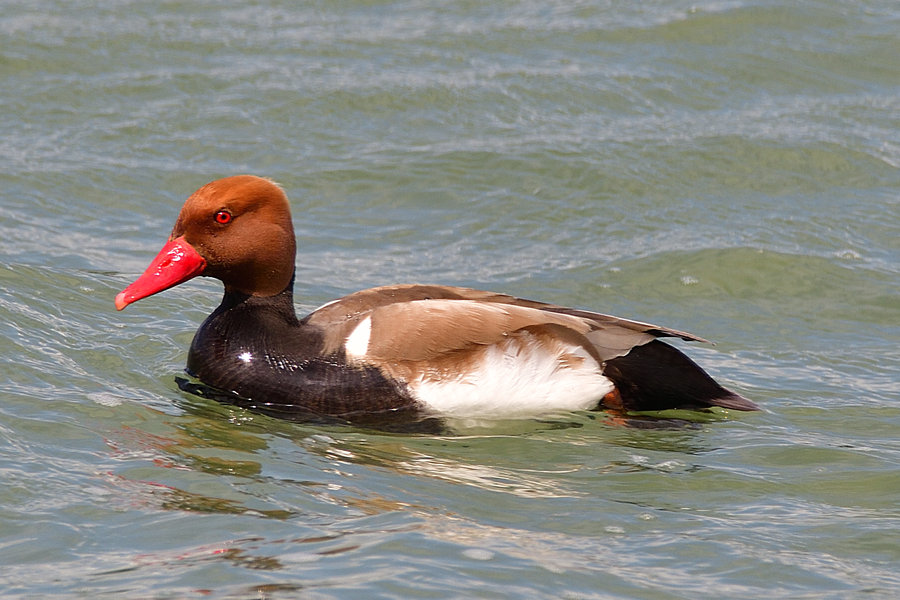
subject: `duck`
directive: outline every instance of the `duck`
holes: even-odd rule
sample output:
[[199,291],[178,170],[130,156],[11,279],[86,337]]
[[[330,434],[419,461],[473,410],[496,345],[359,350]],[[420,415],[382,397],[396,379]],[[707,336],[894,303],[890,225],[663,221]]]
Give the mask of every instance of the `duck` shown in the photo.
[[405,420],[424,418],[511,419],[579,411],[653,412],[674,409],[708,410],[714,407],[742,411],[761,410],[755,403],[721,386],[688,356],[660,337],[705,343],[705,339],[683,331],[596,312],[463,287],[425,284],[388,285],[359,291],[327,303],[301,319],[294,308],[296,241],[289,202],[283,188],[270,179],[253,175],[236,175],[212,181],[187,197],[167,241],[143,273],[114,298],[117,310],[199,276],[216,278],[225,285],[221,303],[199,327],[190,345],[185,371],[202,386],[237,404],[294,420],[354,422]]

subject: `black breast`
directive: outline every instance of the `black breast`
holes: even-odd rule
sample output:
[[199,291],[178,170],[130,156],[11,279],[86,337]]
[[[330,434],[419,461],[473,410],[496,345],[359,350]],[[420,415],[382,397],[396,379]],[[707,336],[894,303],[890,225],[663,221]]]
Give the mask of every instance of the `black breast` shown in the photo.
[[337,421],[370,423],[385,419],[395,421],[404,417],[419,417],[419,407],[402,386],[388,379],[376,368],[349,365],[343,351],[322,355],[323,335],[316,327],[298,323],[289,291],[276,296],[261,298],[227,292],[222,303],[198,330],[191,345],[187,365],[188,373],[229,396],[230,402],[292,420]]

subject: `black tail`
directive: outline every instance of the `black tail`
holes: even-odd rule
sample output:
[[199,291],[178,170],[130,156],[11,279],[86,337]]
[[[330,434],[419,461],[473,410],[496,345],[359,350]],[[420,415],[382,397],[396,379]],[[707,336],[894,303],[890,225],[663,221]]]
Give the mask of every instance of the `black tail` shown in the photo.
[[622,409],[633,411],[653,411],[680,408],[697,409],[715,406],[744,411],[761,410],[756,404],[722,387],[695,363],[676,348],[654,339],[648,343],[634,347],[628,354],[605,362],[604,374],[615,384]]

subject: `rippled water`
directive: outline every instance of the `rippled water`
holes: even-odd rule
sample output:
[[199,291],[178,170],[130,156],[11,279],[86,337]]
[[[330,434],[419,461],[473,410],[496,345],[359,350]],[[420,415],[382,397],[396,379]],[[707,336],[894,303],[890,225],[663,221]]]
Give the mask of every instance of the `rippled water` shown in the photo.
[[[897,348],[900,337],[900,10],[894,2],[533,2],[104,2],[6,1],[0,14],[0,344],[0,592],[5,597],[120,598],[893,598],[900,594],[900,369]],[[300,311],[368,285],[414,281],[469,285],[647,320],[715,339],[719,345],[686,349],[724,383],[766,407],[762,414],[667,415],[688,420],[657,429],[628,428],[600,412],[500,423],[458,423],[452,436],[402,435],[280,422],[182,394],[175,385],[194,329],[219,301],[216,282],[196,280],[116,314],[112,297],[140,272],[164,241],[184,197],[209,180],[243,171],[269,176],[282,183],[292,198],[299,245],[297,300]]]

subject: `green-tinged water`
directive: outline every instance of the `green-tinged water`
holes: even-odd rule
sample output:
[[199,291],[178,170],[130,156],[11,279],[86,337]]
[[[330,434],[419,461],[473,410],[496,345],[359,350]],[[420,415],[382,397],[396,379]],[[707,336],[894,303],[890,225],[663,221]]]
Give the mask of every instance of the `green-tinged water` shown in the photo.
[[[894,599],[900,593],[900,7],[893,1],[547,2],[108,2],[21,0],[0,5],[0,596],[7,598],[387,598]],[[404,435],[278,421],[184,394],[176,386],[194,330],[220,299],[217,281],[195,280],[116,313],[112,301],[163,245],[184,197],[209,180],[244,171],[275,178],[291,196],[299,248],[296,298],[300,312],[365,286],[403,282],[433,282],[477,287],[659,323],[716,340],[717,346],[679,345],[721,381],[765,407],[762,413],[679,414],[666,428],[631,428],[601,412],[523,421],[459,423],[446,435]]]

